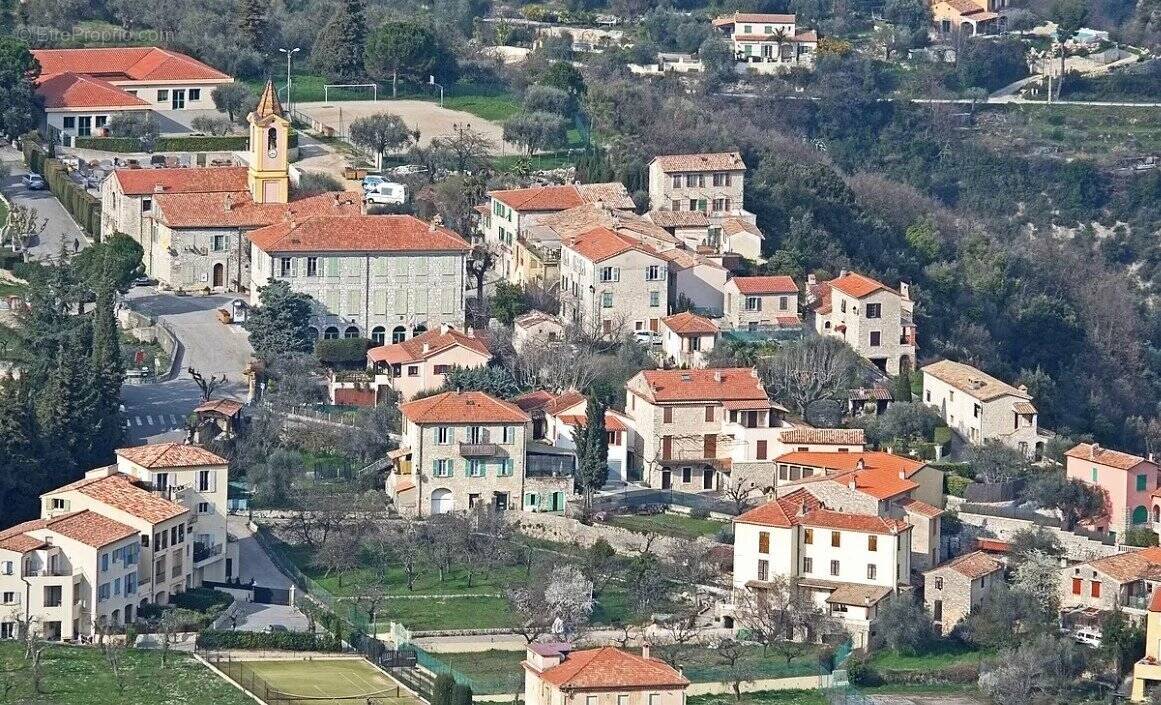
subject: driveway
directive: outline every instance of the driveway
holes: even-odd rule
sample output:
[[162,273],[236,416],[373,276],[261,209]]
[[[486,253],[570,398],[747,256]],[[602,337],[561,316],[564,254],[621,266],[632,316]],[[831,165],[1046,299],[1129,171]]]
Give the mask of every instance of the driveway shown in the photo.
[[238,620],[235,629],[239,631],[260,632],[267,632],[272,625],[280,625],[293,632],[305,632],[309,630],[309,620],[299,610],[292,606],[254,603],[242,603],[237,608]]
[[0,184],[0,190],[15,205],[21,205],[36,209],[38,219],[47,219],[47,225],[38,242],[29,249],[36,258],[54,258],[59,254],[62,243],[69,252],[86,247],[90,242],[85,234],[61,204],[49,190],[29,191],[22,186],[21,177],[29,171],[24,167],[22,154],[7,144],[0,144],[0,160],[11,167],[11,175]]
[[278,589],[289,589],[293,582],[277,568],[250,531],[247,518],[240,515],[232,515],[227,518],[227,532],[238,540],[239,560],[238,577],[246,584],[252,579],[256,585]]
[[201,391],[185,370],[192,367],[207,377],[225,375],[228,382],[215,392],[213,396],[245,400],[247,391],[246,381],[242,373],[252,353],[246,333],[239,325],[224,325],[216,318],[216,310],[229,304],[232,296],[180,297],[145,287],[130,289],[123,302],[136,311],[153,316],[168,325],[183,347],[178,366],[180,372],[176,378],[167,382],[123,385],[122,394],[129,440],[135,443],[181,440],[184,436],[184,420],[201,401]]
[[964,694],[925,694],[887,695],[873,694],[868,697],[875,705],[983,705],[988,701],[980,697]]

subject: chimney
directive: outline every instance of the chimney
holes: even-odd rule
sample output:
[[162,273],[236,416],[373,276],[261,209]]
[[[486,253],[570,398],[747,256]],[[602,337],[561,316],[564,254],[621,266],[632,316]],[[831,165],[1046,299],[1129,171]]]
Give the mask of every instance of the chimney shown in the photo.
[[154,194],[155,193],[164,193],[165,189],[161,184],[156,184],[153,189]]
[[1101,450],[1100,444],[1093,442],[1090,447],[1090,458],[1095,460],[1097,455]]
[[428,353],[430,349],[430,345],[428,342],[424,342],[422,347],[422,351],[424,354]]
[[466,334],[469,336],[474,336],[474,328],[470,326],[466,328]]
[[910,300],[909,291],[909,283],[904,282],[900,282],[899,286],[901,298],[904,300]]
[[857,484],[855,479],[853,475],[848,481],[847,485],[850,490],[857,490]]
[[714,369],[714,381],[717,383],[722,383],[723,379],[723,376],[720,369]]
[[855,466],[856,471],[860,471],[865,469],[865,460],[860,457],[857,461]]
[[687,372],[683,372],[681,375],[681,382],[691,382],[692,378],[691,374]]
[[1022,384],[1017,388],[1022,392],[1027,393],[1028,389],[1027,385],[1023,384]]
[[445,323],[440,325],[440,335],[446,335],[451,330],[451,326]]
[[642,643],[641,654],[642,658],[647,660],[650,659],[650,643],[646,641]]
[[817,284],[817,278],[815,274],[809,273],[807,279],[807,285],[812,286]]
[[849,272],[845,269],[841,269],[840,271],[839,278],[841,278],[847,276]]
[[905,470],[901,469],[900,469],[898,473],[899,478],[903,480],[906,480],[906,474]]

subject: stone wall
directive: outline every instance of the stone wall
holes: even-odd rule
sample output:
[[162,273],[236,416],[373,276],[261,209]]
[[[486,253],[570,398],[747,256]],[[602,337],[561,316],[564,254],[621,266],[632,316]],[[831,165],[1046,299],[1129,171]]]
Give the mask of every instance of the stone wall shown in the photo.
[[[1028,520],[961,512],[957,515],[962,524],[964,533],[971,537],[992,537],[1009,540],[1020,530],[1039,526],[1033,522]],[[1067,531],[1048,526],[1040,526],[1046,531],[1056,536],[1064,548],[1066,556],[1072,561],[1087,561],[1119,553],[1116,545],[1107,545]]]
[[[603,525],[588,525],[571,518],[552,514],[530,513],[511,513],[507,518],[516,529],[530,537],[588,548],[601,539],[606,540],[615,551],[622,553],[637,552],[646,546],[647,535],[618,527]],[[654,540],[653,547],[663,554],[671,549],[675,550],[685,541],[663,536],[660,540]],[[694,540],[708,548],[719,545],[706,539],[699,538]]]

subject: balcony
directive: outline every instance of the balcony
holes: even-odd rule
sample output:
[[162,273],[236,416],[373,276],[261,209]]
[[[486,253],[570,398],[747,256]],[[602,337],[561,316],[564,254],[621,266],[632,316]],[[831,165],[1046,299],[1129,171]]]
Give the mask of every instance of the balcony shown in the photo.
[[171,577],[176,578],[182,576],[183,572],[183,564],[177,564],[172,567],[171,573]]
[[462,457],[492,457],[498,455],[499,447],[495,444],[486,442],[476,443],[465,443],[461,442],[459,445],[459,452]]
[[193,559],[195,564],[212,559],[222,554],[223,547],[222,544],[207,544],[195,541],[193,549]]
[[1129,595],[1124,598],[1123,605],[1125,608],[1143,611],[1148,611],[1150,599],[1148,595]]
[[691,464],[704,464],[717,467],[729,462],[728,458],[717,457],[717,453],[725,449],[719,448],[680,448],[671,450],[667,453],[663,452],[659,462],[664,465]]

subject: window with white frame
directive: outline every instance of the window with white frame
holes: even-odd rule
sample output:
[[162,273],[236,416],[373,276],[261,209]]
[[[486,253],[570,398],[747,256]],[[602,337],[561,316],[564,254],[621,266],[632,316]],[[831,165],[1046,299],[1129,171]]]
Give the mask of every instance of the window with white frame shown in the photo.
[[760,297],[752,296],[754,297],[746,297],[745,302],[745,310],[750,311],[761,311],[762,309]]
[[283,277],[287,277],[291,276],[292,270],[292,259],[289,257],[279,257],[279,276]]
[[435,431],[436,443],[440,445],[447,445],[452,443],[454,436],[453,429],[448,426],[436,426]]
[[649,265],[646,269],[646,281],[656,281],[661,280],[664,276],[664,271],[660,265]]
[[602,308],[613,308],[613,294],[610,292],[603,292],[602,295]]
[[656,291],[649,292],[650,300],[650,307],[660,307],[661,304],[660,299],[660,292]]
[[451,477],[453,470],[452,464],[454,462],[450,459],[435,459],[433,462],[433,475],[436,477]]
[[511,444],[515,442],[515,427],[513,426],[507,425],[503,427],[502,434],[502,444]]
[[212,236],[211,246],[213,251],[220,252],[227,250],[229,244],[227,235],[221,234],[216,234]]
[[619,281],[619,268],[610,266],[601,267],[599,274],[599,282],[614,282]]

